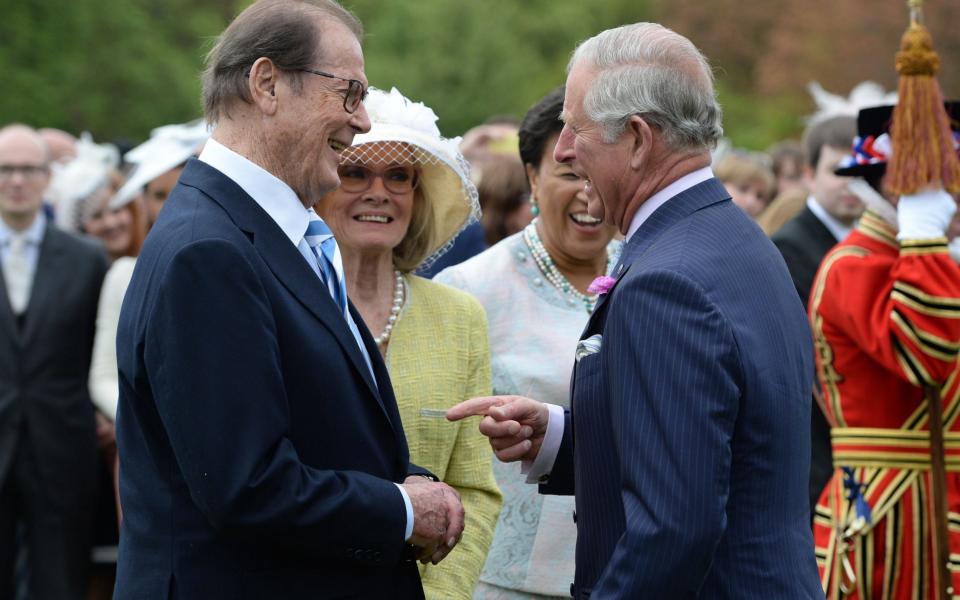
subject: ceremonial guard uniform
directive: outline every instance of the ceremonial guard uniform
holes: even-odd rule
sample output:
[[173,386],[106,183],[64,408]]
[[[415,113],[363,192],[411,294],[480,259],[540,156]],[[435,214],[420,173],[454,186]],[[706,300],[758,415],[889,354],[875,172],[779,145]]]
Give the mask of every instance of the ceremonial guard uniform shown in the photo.
[[955,590],[960,590],[960,367],[960,268],[948,254],[946,238],[896,241],[897,231],[868,209],[851,235],[827,254],[819,270],[809,303],[826,414],[831,424],[835,472],[816,506],[814,528],[817,559],[827,598],[935,598],[931,466],[927,407],[922,386],[930,383],[940,388],[943,401],[952,579]]

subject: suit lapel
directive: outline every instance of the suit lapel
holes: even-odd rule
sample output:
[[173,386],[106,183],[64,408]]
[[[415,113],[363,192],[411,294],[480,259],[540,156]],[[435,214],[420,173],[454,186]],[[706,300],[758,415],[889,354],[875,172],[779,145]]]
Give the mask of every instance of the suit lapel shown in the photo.
[[[366,350],[371,359],[371,363],[380,395],[381,404],[393,427],[395,437],[400,447],[407,449],[407,444],[398,407],[385,361],[381,358],[379,349],[359,313],[354,306],[348,299],[349,310],[358,328]],[[409,450],[405,450],[404,462],[409,460]]]
[[0,271],[0,336],[13,341],[19,345],[22,341],[22,333],[18,330],[6,287],[5,278]]
[[254,246],[273,274],[294,297],[331,332],[363,379],[384,413],[389,418],[380,395],[361,352],[347,323],[328,291],[297,249],[268,214],[237,184],[215,169],[195,159],[191,159],[181,176],[180,183],[198,189],[222,207],[241,230],[249,235]]
[[[624,247],[619,261],[612,271],[616,281],[606,293],[601,295],[581,335],[581,340],[600,328],[596,321],[601,318],[603,308],[613,294],[617,286],[634,264],[673,226],[700,209],[731,198],[717,178],[712,178],[676,195],[657,209],[639,228]],[[574,408],[576,371],[577,364],[575,363],[570,383],[571,412]]]
[[64,271],[63,259],[65,250],[63,242],[65,234],[56,229],[53,225],[48,224],[41,243],[37,264],[32,284],[23,332],[23,342],[25,346],[36,333],[38,327],[46,321],[50,304],[55,302],[61,295],[58,291],[58,287],[69,274]]
[[816,253],[821,257],[841,240],[837,240],[832,233],[822,221],[806,206],[801,213],[802,222],[810,235],[810,240],[816,247]]
[[599,298],[587,327],[587,331],[591,326],[594,317],[612,294],[617,285],[635,261],[654,245],[658,239],[674,225],[704,207],[729,199],[729,195],[719,180],[712,178],[692,187],[678,194],[659,207],[639,228],[624,247],[619,261],[613,271],[613,275],[617,281],[608,291]]

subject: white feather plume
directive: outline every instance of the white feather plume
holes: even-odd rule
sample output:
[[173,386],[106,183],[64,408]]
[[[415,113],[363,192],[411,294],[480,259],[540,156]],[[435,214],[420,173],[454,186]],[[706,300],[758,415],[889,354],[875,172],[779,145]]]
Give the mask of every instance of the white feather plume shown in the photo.
[[897,104],[897,92],[885,92],[882,86],[872,81],[865,81],[856,85],[847,97],[834,94],[827,91],[817,82],[813,81],[808,84],[808,89],[817,107],[817,111],[807,118],[808,123],[812,124],[839,116],[847,116],[856,117],[860,109],[877,106]]
[[373,124],[379,123],[409,128],[429,136],[441,136],[440,131],[436,124],[438,118],[434,111],[422,102],[414,102],[406,98],[396,87],[387,92],[371,87],[364,103],[367,112]]
[[111,144],[96,144],[89,133],[84,132],[76,144],[76,157],[64,165],[54,165],[52,177],[45,196],[56,206],[57,225],[67,230],[76,231],[79,227],[79,215],[82,202],[108,183],[110,172],[119,165],[119,153],[116,147]]

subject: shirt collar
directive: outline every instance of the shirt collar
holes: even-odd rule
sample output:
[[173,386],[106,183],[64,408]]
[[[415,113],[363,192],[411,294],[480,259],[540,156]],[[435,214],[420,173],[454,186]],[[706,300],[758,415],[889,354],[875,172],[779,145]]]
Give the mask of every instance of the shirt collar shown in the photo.
[[12,229],[0,218],[0,246],[6,246],[13,237],[18,235],[23,235],[28,243],[33,246],[39,247],[42,242],[46,228],[47,220],[42,209],[41,209],[30,226],[22,232],[17,232]]
[[296,247],[303,238],[309,222],[309,214],[293,190],[284,182],[258,165],[228,148],[210,137],[198,159],[218,170],[239,185],[275,222]]
[[658,208],[677,195],[697,185],[714,177],[711,167],[707,166],[687,174],[676,180],[648,198],[639,208],[633,218],[626,234],[624,242],[628,243],[634,234],[640,227]]
[[812,195],[807,198],[806,204],[809,209],[823,224],[830,232],[838,242],[843,240],[848,236],[853,227],[846,226],[828,213],[815,199]]

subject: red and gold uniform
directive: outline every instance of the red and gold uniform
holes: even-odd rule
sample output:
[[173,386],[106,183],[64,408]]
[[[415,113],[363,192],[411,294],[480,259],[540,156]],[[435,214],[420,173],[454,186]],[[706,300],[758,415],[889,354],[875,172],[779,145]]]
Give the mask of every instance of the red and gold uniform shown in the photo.
[[[828,252],[819,269],[809,303],[809,314],[815,337],[818,371],[827,417],[832,427],[835,474],[824,490],[815,511],[814,532],[817,560],[828,599],[936,599],[937,573],[935,562],[928,417],[922,384],[940,386],[943,399],[951,560],[950,566],[956,598],[960,598],[960,377],[960,268],[949,256],[945,238],[896,242],[896,231],[869,210],[848,238]],[[850,467],[872,514],[870,522],[856,526],[855,502],[850,502],[841,467]]]

